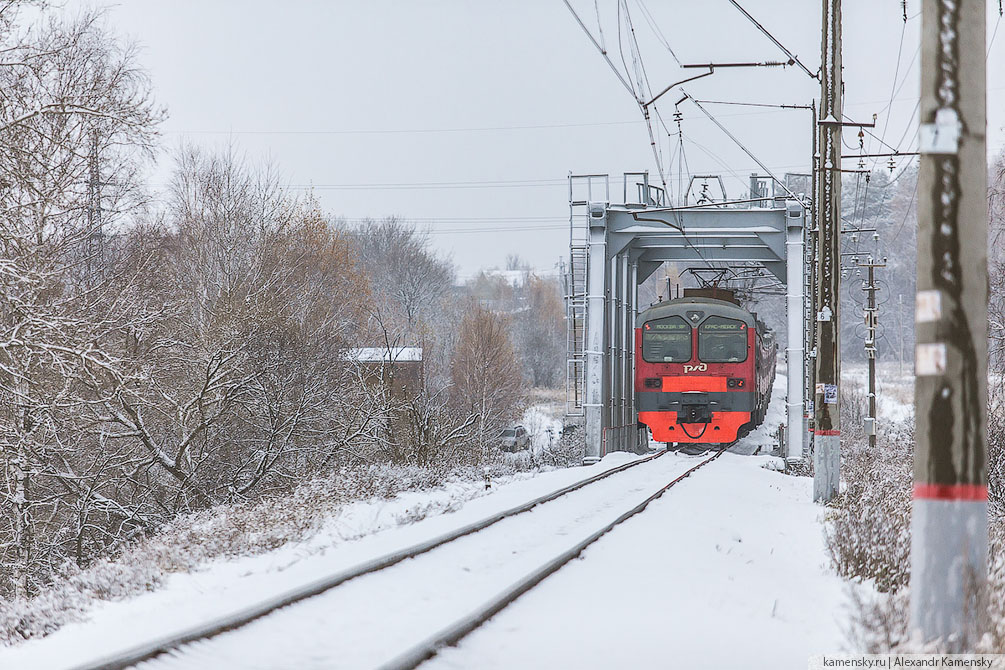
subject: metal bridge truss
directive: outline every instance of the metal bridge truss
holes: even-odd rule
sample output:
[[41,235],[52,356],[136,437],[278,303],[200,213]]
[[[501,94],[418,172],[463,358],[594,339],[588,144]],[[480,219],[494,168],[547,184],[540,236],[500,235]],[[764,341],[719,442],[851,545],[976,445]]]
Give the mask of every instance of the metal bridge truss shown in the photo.
[[787,457],[801,459],[805,432],[804,324],[806,320],[803,230],[805,222],[804,207],[793,199],[776,206],[740,208],[714,204],[682,208],[667,207],[662,190],[649,185],[647,173],[628,173],[623,178],[623,204],[610,204],[610,179],[605,175],[570,176],[570,264],[566,276],[568,340],[567,414],[586,417],[586,463],[595,462],[611,451],[638,451],[646,446],[647,432],[638,429],[634,400],[634,323],[639,310],[637,288],[667,260],[687,265],[761,266],[786,287],[788,322],[788,425],[799,429],[789,430]]

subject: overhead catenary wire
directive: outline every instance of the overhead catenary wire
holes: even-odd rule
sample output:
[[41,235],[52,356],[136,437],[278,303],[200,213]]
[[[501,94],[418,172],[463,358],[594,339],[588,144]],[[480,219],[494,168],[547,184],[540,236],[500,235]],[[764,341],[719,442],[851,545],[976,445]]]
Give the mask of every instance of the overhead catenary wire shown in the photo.
[[721,123],[698,102],[691,96],[682,90],[682,93],[726,135],[774,181],[781,186],[790,197],[801,202],[803,201],[796,194],[791,191],[785,183],[781,180]]
[[[568,0],[562,0],[578,24],[601,54],[624,87],[629,91],[639,107],[645,121],[654,157],[664,190],[667,186],[666,180],[659,151],[652,128],[652,120],[643,97],[645,93],[644,81],[646,79],[637,42],[634,36],[634,30],[630,28],[632,38],[633,58],[637,65],[636,75],[638,80],[638,89],[627,80],[608,55],[606,49],[597,40],[583,22]],[[618,0],[618,32],[619,50],[627,75],[628,68],[625,62],[621,36],[621,12],[624,8],[629,26],[631,25],[628,16],[627,0]]]
[[986,60],[988,59],[995,40],[1002,17],[1005,12],[1005,8],[1003,8],[1003,0],[999,0],[999,15],[996,20],[991,39],[989,39],[986,56]]
[[562,0],[575,19],[578,24],[601,54],[626,90],[639,102],[638,96],[635,91],[608,56],[606,48],[600,45],[594,37],[591,31],[585,25],[569,1],[570,0]]
[[[642,57],[626,0],[620,0],[625,13],[625,22],[630,34],[630,51],[639,89],[639,101],[647,97],[652,101],[652,90]],[[646,123],[652,151],[663,188],[667,190],[667,182],[660,148],[656,140],[648,103],[639,103]],[[619,19],[619,36],[620,34],[620,17]]]
[[679,67],[682,63],[671,46],[668,40],[660,28],[643,0],[636,0],[643,14],[643,16],[657,37],[657,38],[667,50]]
[[790,62],[798,66],[809,76],[814,79],[819,79],[819,74],[811,71],[788,49],[779,41],[762,25],[735,0],[729,0],[731,4],[735,7],[749,20],[774,44],[790,59]]

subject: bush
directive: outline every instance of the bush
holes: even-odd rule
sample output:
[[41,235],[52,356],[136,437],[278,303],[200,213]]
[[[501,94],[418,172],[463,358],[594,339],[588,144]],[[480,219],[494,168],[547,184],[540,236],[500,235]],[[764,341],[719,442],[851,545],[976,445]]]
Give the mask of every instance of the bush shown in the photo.
[[913,477],[913,427],[896,424],[880,434],[876,450],[870,451],[864,438],[846,442],[843,463],[846,487],[833,502],[833,510],[829,513],[825,539],[836,571],[843,577],[872,580],[880,592],[893,592],[907,585],[909,577],[911,496]]

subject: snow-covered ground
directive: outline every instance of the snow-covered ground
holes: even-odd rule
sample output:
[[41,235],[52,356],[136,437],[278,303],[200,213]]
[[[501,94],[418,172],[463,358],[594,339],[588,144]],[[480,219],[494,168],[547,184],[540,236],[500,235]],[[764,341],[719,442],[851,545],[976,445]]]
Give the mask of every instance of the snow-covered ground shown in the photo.
[[426,667],[438,670],[510,668],[576,668],[580,670],[619,668],[748,669],[805,668],[810,655],[842,650],[842,623],[846,616],[843,581],[830,571],[820,528],[821,508],[811,503],[812,479],[785,476],[760,467],[766,458],[726,454],[706,470],[700,471],[584,552],[580,560],[571,563],[494,618],[455,649],[445,650]]
[[[914,381],[913,366],[909,363],[903,366],[895,362],[878,362],[876,376],[877,386],[877,411],[879,420],[887,422],[901,422],[910,420],[913,416],[914,406]],[[842,379],[849,384],[849,388],[857,388],[863,395],[867,393],[868,379],[868,367],[862,363],[850,363],[843,366]]]
[[[512,605],[455,649],[445,650],[429,668],[562,667],[801,668],[809,656],[842,649],[842,622],[846,617],[843,582],[829,570],[821,525],[824,509],[811,503],[812,480],[787,476],[765,469],[771,457],[728,454],[679,485],[645,511],[592,545],[582,556]],[[638,457],[615,452],[594,467],[558,470],[500,485],[486,495],[445,505],[454,495],[449,488],[404,495],[390,502],[359,503],[331,521],[316,538],[260,556],[212,563],[196,573],[173,575],[160,590],[127,600],[98,604],[88,622],[70,624],[48,637],[0,650],[0,669],[67,668],[203,622],[374,557],[409,546]],[[310,621],[321,621],[321,631],[372,615],[381,598],[370,596],[314,601]],[[506,571],[482,570],[472,557],[463,576],[472,594],[495,593],[527,567],[515,562]],[[779,376],[767,422],[740,445],[743,452],[769,446],[783,411],[784,376]],[[621,474],[582,497],[581,522],[613,512],[622,495],[611,487]],[[361,645],[380,646],[386,641],[380,625],[354,627],[354,637]],[[398,520],[429,507],[459,509],[403,526]],[[695,458],[672,454],[660,459],[660,477]],[[557,545],[574,543],[575,532],[557,527],[550,533]],[[510,532],[497,533],[501,543],[521,541],[516,518]],[[258,654],[260,668],[291,667]],[[177,667],[217,667],[214,660],[192,665],[180,658]],[[426,596],[430,614],[439,610],[435,592]],[[315,657],[320,667],[336,667],[332,657]],[[545,418],[530,416],[524,421],[546,425]],[[498,546],[487,555],[505,556],[505,547]],[[525,514],[521,523],[533,522],[535,513]]]
[[560,438],[563,428],[562,420],[555,418],[554,414],[546,404],[535,404],[526,410],[522,419],[523,424],[530,434],[531,442],[530,448],[537,454],[553,446]]
[[[503,485],[494,484],[489,494],[470,500],[469,484],[458,484],[427,492],[402,494],[393,500],[353,504],[327,523],[323,530],[307,542],[290,544],[267,554],[211,563],[202,570],[186,574],[172,574],[159,590],[122,601],[95,603],[89,621],[68,624],[51,635],[14,647],[0,648],[0,670],[67,668],[182,630],[242,608],[343,569],[439,535],[527,501],[639,457],[622,453],[609,456],[599,467],[581,467],[556,470]],[[429,517],[410,525],[404,521],[427,510],[457,509],[453,512]]]
[[[591,485],[380,572],[361,577],[303,603],[265,617],[241,629],[200,644],[197,649],[181,651],[176,659],[153,661],[140,670],[178,670],[195,667],[219,670],[264,670],[274,668],[295,668],[299,670],[345,670],[381,667],[407,649],[465,617],[506,587],[604,526],[697,463],[700,458],[670,454]],[[479,662],[464,667],[482,667]]]

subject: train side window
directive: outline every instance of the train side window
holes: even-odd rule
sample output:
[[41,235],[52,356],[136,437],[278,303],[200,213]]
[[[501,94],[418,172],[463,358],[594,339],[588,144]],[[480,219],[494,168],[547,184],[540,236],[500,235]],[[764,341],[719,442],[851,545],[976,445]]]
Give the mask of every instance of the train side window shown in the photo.
[[672,316],[643,323],[642,334],[642,357],[646,362],[655,363],[662,363],[669,362],[680,363],[690,361],[692,354],[692,328],[681,316]]
[[747,326],[744,322],[723,317],[711,316],[701,323],[698,328],[698,355],[701,362],[714,363],[730,363],[746,361],[747,356]]

